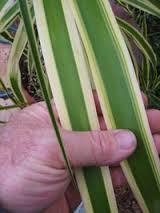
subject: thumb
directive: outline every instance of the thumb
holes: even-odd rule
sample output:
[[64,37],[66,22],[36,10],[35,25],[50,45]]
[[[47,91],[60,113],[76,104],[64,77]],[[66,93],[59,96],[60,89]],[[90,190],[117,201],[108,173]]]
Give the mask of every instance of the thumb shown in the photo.
[[77,167],[89,166],[94,165],[102,166],[103,165],[110,165],[123,160],[127,158],[128,156],[132,154],[136,147],[136,139],[133,133],[127,130],[114,130],[102,131],[80,132],[74,132],[63,130],[62,131],[62,138],[63,136],[66,151],[72,166]]

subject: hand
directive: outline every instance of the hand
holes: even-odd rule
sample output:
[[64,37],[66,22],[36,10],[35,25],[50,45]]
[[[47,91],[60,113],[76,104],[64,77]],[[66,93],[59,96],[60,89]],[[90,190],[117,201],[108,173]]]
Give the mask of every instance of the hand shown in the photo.
[[[0,147],[0,204],[10,212],[23,213],[39,212],[49,207],[53,202],[55,207],[57,202],[61,204],[56,207],[62,209],[62,205],[61,200],[69,185],[70,181],[70,177],[67,171],[59,146],[56,141],[47,110],[44,103],[37,103],[17,113],[11,119],[7,124],[0,129],[0,136],[1,140]],[[72,132],[61,129],[61,133],[64,140],[66,150],[71,163],[73,167],[79,167],[91,165],[110,165],[126,158],[136,149],[136,140],[133,134],[126,130],[104,131],[82,132]],[[64,213],[68,211],[60,211]]]

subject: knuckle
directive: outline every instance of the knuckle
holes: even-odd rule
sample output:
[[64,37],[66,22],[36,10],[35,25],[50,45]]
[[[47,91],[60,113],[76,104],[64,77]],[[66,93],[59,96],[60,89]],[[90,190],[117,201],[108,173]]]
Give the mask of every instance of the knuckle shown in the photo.
[[114,136],[111,132],[101,131],[93,131],[91,134],[91,141],[93,149],[93,153],[95,160],[96,164],[102,163],[102,165],[110,164],[111,160],[112,162],[112,157],[115,152],[116,152],[117,148],[117,144],[115,142]]

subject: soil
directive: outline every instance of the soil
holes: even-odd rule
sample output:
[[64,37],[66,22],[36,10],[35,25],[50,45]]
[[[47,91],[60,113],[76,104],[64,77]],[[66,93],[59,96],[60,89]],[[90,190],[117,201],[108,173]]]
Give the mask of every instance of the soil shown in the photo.
[[115,193],[117,201],[119,213],[142,213],[142,212],[134,197],[134,196],[128,184],[115,188]]
[[29,94],[30,96],[34,98],[36,102],[42,101],[43,99],[40,87],[35,70],[33,70],[33,71],[29,73],[27,63],[26,57],[24,56],[23,55],[20,61],[20,66],[21,74],[22,84],[24,88]]

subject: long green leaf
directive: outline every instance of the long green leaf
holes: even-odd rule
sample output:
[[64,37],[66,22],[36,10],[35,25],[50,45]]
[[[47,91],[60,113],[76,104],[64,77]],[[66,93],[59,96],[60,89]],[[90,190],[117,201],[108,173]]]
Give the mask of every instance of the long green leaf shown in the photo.
[[138,82],[139,80],[139,71],[140,73],[139,65],[136,58],[134,53],[133,50],[133,49],[129,40],[127,36],[124,34],[123,37],[124,35],[124,39],[130,54],[132,61],[132,62],[134,66],[135,71]]
[[26,103],[26,100],[24,95],[23,95],[21,82],[21,78],[19,66],[19,62],[22,55],[25,47],[27,43],[27,36],[25,32],[24,26],[22,20],[17,31],[14,41],[12,45],[11,52],[9,56],[8,65],[7,70],[10,81],[11,87],[12,88],[15,95],[20,102],[21,103]]
[[128,4],[132,6],[148,13],[159,17],[160,15],[160,4],[159,0],[120,0],[120,1]]
[[16,2],[13,0],[1,0],[0,3],[0,11],[3,12],[7,10],[9,10],[7,9],[11,7],[11,5],[12,5]]
[[6,4],[7,4],[8,0],[1,0],[0,3],[0,11],[3,9]]
[[43,93],[44,99],[46,103],[53,127],[54,129],[55,135],[60,146],[62,153],[64,157],[65,162],[72,179],[73,179],[74,182],[74,177],[72,171],[69,160],[68,160],[61,136],[57,123],[56,119],[54,115],[50,98],[50,93],[49,95],[48,89],[46,85],[44,77],[42,64],[40,55],[34,30],[33,26],[33,22],[32,15],[31,15],[29,7],[28,2],[27,0],[19,0],[19,3],[21,14],[23,18],[24,23],[26,32],[27,34],[28,40],[34,61],[35,67],[39,80],[41,88]]
[[11,44],[12,44],[12,43],[14,39],[12,35],[6,30],[4,31],[0,34],[0,35],[2,39],[3,40],[8,43]]
[[130,57],[123,38],[120,31],[112,11],[108,0],[92,0],[92,7],[89,0],[70,0],[78,28],[80,32],[87,53],[96,87],[99,97],[105,120],[108,128],[118,128],[129,129],[133,131],[137,137],[138,147],[135,154],[121,164],[124,172],[137,200],[142,208],[143,212],[159,213],[160,209],[160,167],[158,155],[152,138],[140,92],[138,84]]
[[2,33],[7,27],[10,23],[12,23],[16,16],[18,15],[19,11],[19,7],[17,2],[13,1],[9,1],[10,4],[8,4],[8,0],[5,6],[4,4],[4,6],[0,11],[0,33]]
[[[146,58],[146,55],[144,55],[142,63],[142,77],[140,78],[143,78],[145,83],[145,86],[141,87],[144,89],[144,93],[146,91],[147,93],[150,85],[151,78],[150,80],[151,65],[149,60],[147,56]],[[147,39],[148,37],[148,32],[146,20],[146,14],[143,19],[144,19],[143,22],[142,28],[144,37]]]
[[9,93],[7,88],[1,78],[0,76],[0,87],[2,87],[2,88],[6,93],[7,97],[11,99],[15,105],[17,105],[19,101],[15,98],[17,97],[15,97],[11,94]]
[[125,32],[136,42],[137,46],[141,49],[143,53],[150,61],[153,65],[154,66],[156,66],[157,62],[156,54],[154,52],[151,46],[143,35],[134,27],[122,19],[117,17],[117,21],[120,27]]
[[[73,17],[68,6],[68,1],[64,0],[62,1],[52,0],[42,1],[36,0],[32,3],[34,4],[35,13],[39,35],[46,67],[50,82],[54,98],[63,128],[81,131],[95,129],[99,129],[99,125],[90,84],[88,76],[88,67],[86,63],[86,59],[84,58],[82,46]],[[80,170],[76,170],[75,172],[82,198],[86,208],[86,211],[90,213],[94,212],[96,213],[117,212],[116,204],[109,169],[105,168],[91,167],[83,168],[83,172]],[[43,23],[43,29],[40,27]]]
[[150,0],[153,5],[155,5],[160,11],[160,4],[159,0]]
[[26,106],[24,105],[15,105],[5,106],[1,106],[0,104],[0,111],[12,109],[17,108],[22,108]]
[[34,65],[32,55],[30,50],[28,47],[27,59],[28,71],[31,76],[32,74],[32,72],[34,68]]

